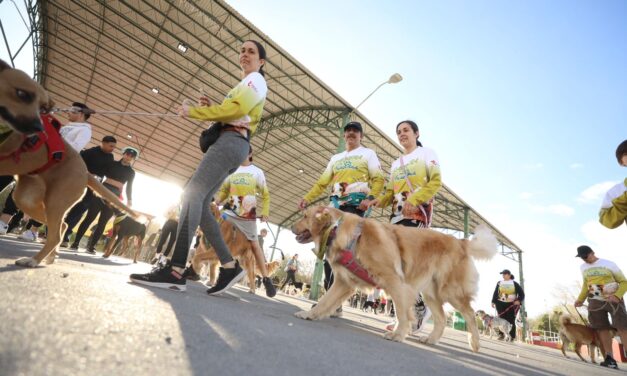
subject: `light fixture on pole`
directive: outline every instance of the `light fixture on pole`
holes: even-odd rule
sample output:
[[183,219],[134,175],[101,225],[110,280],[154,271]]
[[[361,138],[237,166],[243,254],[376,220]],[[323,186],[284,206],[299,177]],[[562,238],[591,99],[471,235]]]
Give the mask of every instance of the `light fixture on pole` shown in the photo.
[[363,100],[354,108],[352,112],[354,112],[379,89],[386,84],[395,84],[399,82],[403,79],[401,75],[398,73],[393,73],[395,74],[391,75],[389,79],[384,82],[383,82],[378,86]]

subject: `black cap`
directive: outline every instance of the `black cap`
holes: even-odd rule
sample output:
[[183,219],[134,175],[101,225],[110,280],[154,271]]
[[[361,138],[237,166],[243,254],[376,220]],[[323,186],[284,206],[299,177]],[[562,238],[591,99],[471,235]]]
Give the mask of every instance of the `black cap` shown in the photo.
[[344,131],[345,131],[350,128],[356,129],[357,130],[361,133],[363,134],[363,130],[362,126],[359,122],[353,121],[351,122],[350,122],[344,126]]
[[577,255],[574,257],[579,257],[584,258],[589,256],[587,255],[594,251],[587,245],[582,245],[577,248]]
[[511,275],[511,273],[508,269],[504,269],[503,271],[498,274],[507,274]]
[[115,137],[109,135],[102,137],[102,142],[105,143],[111,143],[109,142],[117,143],[117,141]]

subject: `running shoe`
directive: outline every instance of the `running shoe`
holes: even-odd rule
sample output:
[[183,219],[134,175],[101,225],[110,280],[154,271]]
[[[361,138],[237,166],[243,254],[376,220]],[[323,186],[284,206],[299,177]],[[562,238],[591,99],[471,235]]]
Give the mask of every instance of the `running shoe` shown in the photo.
[[222,267],[219,268],[219,275],[216,284],[211,288],[207,290],[207,294],[212,295],[221,293],[228,289],[234,285],[238,282],[245,276],[245,272],[240,266],[237,260],[234,268],[227,269]]
[[148,286],[183,292],[186,291],[186,279],[172,268],[169,263],[164,266],[160,265],[152,269],[151,273],[141,274],[131,274],[130,277],[131,282]]

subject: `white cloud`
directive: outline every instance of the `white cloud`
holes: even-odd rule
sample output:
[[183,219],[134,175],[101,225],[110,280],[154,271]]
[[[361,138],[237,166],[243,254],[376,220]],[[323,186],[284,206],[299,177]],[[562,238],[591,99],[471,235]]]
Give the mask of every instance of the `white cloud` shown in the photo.
[[530,199],[535,194],[528,192],[521,192],[519,196],[521,199],[526,200]]
[[571,170],[572,169],[579,169],[584,167],[584,165],[580,163],[573,163],[569,166]]
[[543,168],[544,167],[543,163],[537,162],[539,163],[529,163],[523,164],[523,166],[522,167],[527,170],[538,170]]
[[570,216],[574,215],[575,211],[572,207],[562,204],[554,204],[552,205],[543,206],[535,205],[531,206],[531,209],[535,212],[540,213],[544,213],[553,214],[561,216]]
[[609,181],[596,184],[589,187],[582,192],[580,194],[577,199],[577,202],[581,203],[588,204],[592,203],[600,205],[603,197],[608,190],[612,187],[618,183],[616,182]]

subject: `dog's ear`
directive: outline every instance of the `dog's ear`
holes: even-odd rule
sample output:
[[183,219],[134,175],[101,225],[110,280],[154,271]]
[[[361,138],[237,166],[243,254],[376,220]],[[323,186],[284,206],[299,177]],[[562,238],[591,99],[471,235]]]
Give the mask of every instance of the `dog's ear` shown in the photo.
[[0,60],[0,71],[4,71],[6,69],[11,69],[12,67],[4,61],[1,58]]
[[318,222],[324,222],[329,220],[330,218],[331,220],[331,214],[328,208],[322,208],[316,213],[315,217]]

